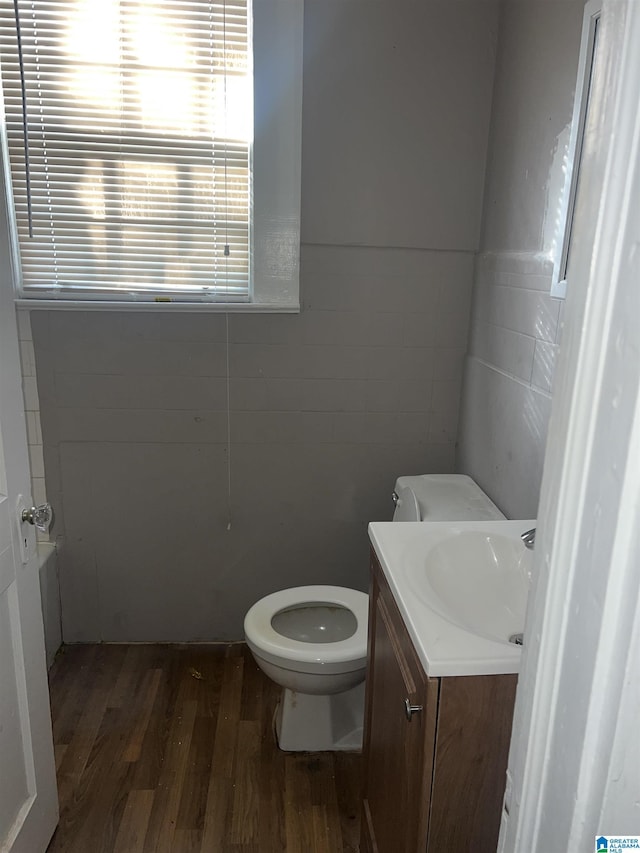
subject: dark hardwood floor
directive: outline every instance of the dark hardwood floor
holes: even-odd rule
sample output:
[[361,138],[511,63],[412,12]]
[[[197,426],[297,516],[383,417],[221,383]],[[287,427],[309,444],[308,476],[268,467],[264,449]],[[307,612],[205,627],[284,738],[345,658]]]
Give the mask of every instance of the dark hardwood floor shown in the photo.
[[283,754],[276,747],[271,724],[279,690],[261,673],[243,644],[197,646],[135,645],[89,645],[64,647],[51,672],[51,699],[61,813],[59,825],[47,853],[302,853],[355,853],[358,849],[361,756],[342,753]]

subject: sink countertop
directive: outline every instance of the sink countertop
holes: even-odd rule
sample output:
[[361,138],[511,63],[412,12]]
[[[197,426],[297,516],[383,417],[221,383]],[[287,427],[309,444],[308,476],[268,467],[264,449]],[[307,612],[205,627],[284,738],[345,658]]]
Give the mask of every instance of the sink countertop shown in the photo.
[[517,538],[526,530],[536,525],[535,520],[517,521],[415,522],[371,522],[368,529],[371,542],[426,673],[430,677],[518,673],[520,664],[521,646],[490,639],[465,629],[440,613],[428,604],[424,596],[417,595],[415,589],[416,566],[426,555],[430,548],[445,538],[447,531],[492,533]]

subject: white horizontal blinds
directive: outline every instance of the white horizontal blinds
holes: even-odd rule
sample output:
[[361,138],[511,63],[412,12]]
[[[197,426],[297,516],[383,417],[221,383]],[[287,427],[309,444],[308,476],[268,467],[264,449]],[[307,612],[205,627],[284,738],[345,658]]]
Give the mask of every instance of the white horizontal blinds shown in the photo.
[[20,65],[13,0],[0,0],[2,69],[12,179],[25,295],[126,297],[129,291],[147,294],[174,292],[190,298],[246,298],[249,279],[249,145],[252,132],[252,95],[248,61],[247,0],[36,0],[18,0],[26,103],[33,238],[29,233]]

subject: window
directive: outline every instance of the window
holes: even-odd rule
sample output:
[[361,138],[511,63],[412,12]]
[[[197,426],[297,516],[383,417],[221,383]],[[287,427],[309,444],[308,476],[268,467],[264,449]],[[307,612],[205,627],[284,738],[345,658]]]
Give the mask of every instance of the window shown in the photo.
[[556,234],[554,265],[551,290],[551,296],[564,299],[566,295],[568,263],[574,214],[580,173],[580,165],[595,68],[601,9],[601,0],[589,0],[585,7],[571,132],[566,161],[565,181],[557,218],[558,226]]
[[2,0],[2,77],[19,276],[19,297],[58,303],[73,301],[156,303],[202,303],[296,310],[298,301],[301,0],[288,4],[284,15],[278,0],[259,0],[255,16],[245,0],[43,0],[35,4],[21,0]]

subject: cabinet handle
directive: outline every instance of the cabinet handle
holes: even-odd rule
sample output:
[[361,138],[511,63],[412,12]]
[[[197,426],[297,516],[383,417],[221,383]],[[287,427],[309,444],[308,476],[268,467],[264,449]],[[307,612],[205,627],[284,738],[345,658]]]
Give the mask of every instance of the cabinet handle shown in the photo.
[[423,709],[423,705],[412,705],[408,697],[404,701],[405,714],[409,722],[411,722],[413,714],[421,712]]

